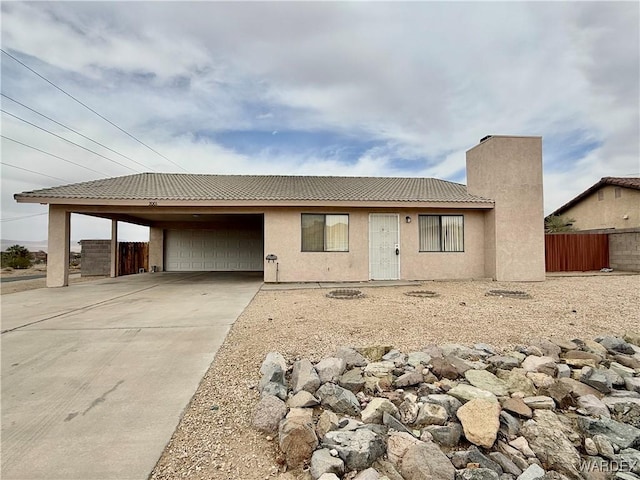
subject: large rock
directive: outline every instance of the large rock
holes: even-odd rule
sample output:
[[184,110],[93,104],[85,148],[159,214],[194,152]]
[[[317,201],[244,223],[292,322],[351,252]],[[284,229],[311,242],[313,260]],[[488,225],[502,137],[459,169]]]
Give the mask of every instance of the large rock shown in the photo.
[[259,430],[266,433],[277,433],[280,422],[285,416],[287,414],[288,408],[282,400],[272,395],[269,395],[262,398],[257,404],[254,410],[252,425]]
[[536,396],[534,397],[526,397],[523,399],[524,403],[532,409],[549,409],[551,410],[555,408],[555,403],[552,397],[544,396]]
[[354,480],[377,480],[381,479],[379,474],[375,469],[370,467],[358,473],[353,479]]
[[592,387],[605,394],[610,392],[612,388],[612,382],[610,377],[605,374],[603,370],[597,370],[591,367],[586,366],[581,369],[579,381]]
[[394,385],[398,388],[402,388],[417,385],[423,382],[424,378],[421,372],[414,371],[405,373],[399,377],[395,380]]
[[544,373],[551,376],[555,376],[556,371],[556,367],[555,360],[550,357],[544,356],[528,355],[525,359],[521,364],[521,368],[528,372],[539,372]]
[[324,410],[320,415],[316,424],[316,431],[318,438],[323,439],[327,432],[338,429],[339,423],[339,418],[335,413],[330,410]]
[[483,399],[478,398],[469,401],[458,409],[457,415],[462,425],[465,437],[472,443],[487,448],[491,448],[496,439],[497,433],[500,427],[499,415],[500,415],[500,404]]
[[431,360],[431,356],[425,352],[418,351],[414,352],[409,352],[407,360],[407,364],[413,366],[417,368],[421,366],[426,366],[430,364]]
[[279,445],[281,450],[284,454],[287,466],[293,469],[301,467],[310,460],[312,454],[318,445],[318,440],[313,426],[312,413],[311,409],[293,409],[285,419],[280,423],[279,432]]
[[445,448],[451,448],[457,446],[460,440],[462,433],[462,426],[458,423],[450,422],[443,426],[437,425],[431,425],[424,428],[422,432],[427,431],[432,437],[434,442]]
[[554,413],[550,411],[538,411],[545,413],[539,415],[536,420],[529,420],[524,423],[521,428],[521,432],[524,436],[540,461],[548,468],[556,470],[568,476],[573,479],[582,479],[579,471],[580,463],[580,456],[578,452],[561,428],[558,428],[557,419]]
[[476,464],[481,468],[488,468],[499,474],[503,474],[503,471],[499,464],[490,458],[484,455],[476,446],[472,446],[469,450],[464,451],[464,450],[452,452],[451,461],[454,466],[459,469],[465,468],[469,464]]
[[271,382],[279,384],[285,384],[285,374],[287,370],[287,363],[283,356],[277,352],[269,352],[266,356],[260,368],[260,372],[262,376],[259,383],[259,391],[262,391],[267,384]]
[[316,450],[312,455],[310,465],[310,473],[313,479],[316,480],[326,473],[332,473],[341,476],[344,472],[344,463],[342,459],[332,456],[328,448]]
[[373,345],[357,349],[356,350],[369,361],[374,362],[379,362],[385,354],[389,352],[393,348],[388,345]]
[[575,401],[571,392],[571,388],[566,384],[559,381],[554,381],[553,384],[548,387],[541,389],[539,393],[541,395],[553,398],[559,408],[566,409],[575,405]]
[[515,368],[512,370],[499,370],[495,373],[500,379],[504,380],[507,384],[510,394],[518,392],[528,396],[532,396],[536,394],[536,388],[532,380],[527,377],[525,371],[520,368]]
[[533,464],[527,468],[522,474],[517,477],[517,480],[539,480],[545,478],[545,470],[536,464]]
[[628,390],[640,393],[640,377],[629,377],[625,378],[625,386]]
[[429,442],[417,444],[409,447],[403,457],[401,468],[402,477],[406,480],[454,480],[455,476],[455,469],[449,460],[436,444]]
[[498,402],[497,397],[492,393],[488,391],[480,389],[476,387],[469,385],[463,384],[459,384],[454,387],[448,391],[448,395],[450,395],[456,398],[462,402],[467,402],[473,399],[484,399],[496,403]]
[[345,361],[346,368],[349,369],[356,367],[364,367],[368,363],[367,359],[353,348],[346,347],[342,347],[335,353],[334,357],[341,358]]
[[522,399],[515,397],[505,399],[502,403],[502,409],[507,411],[507,412],[515,414],[521,417],[527,418],[531,418],[533,414],[532,410]]
[[446,409],[440,405],[432,403],[425,403],[420,408],[416,419],[414,423],[415,427],[421,427],[431,425],[444,425],[447,421],[449,416]]
[[318,405],[319,403],[318,399],[313,396],[312,394],[305,390],[301,390],[290,398],[288,399],[287,404],[290,408],[301,408],[312,407]]
[[455,476],[456,480],[499,480],[499,475],[492,470],[484,468],[465,468],[458,471]]
[[640,447],[640,429],[635,427],[606,418],[594,419],[587,417],[578,417],[577,422],[578,426],[583,433],[590,436],[601,435],[605,437],[612,443],[618,445],[621,449],[632,448],[636,448]]
[[341,413],[354,416],[359,415],[361,410],[358,400],[352,392],[337,385],[330,383],[325,383],[316,391],[316,396],[320,401],[322,405],[327,407],[337,413]]
[[635,351],[632,346],[619,337],[608,336],[597,340],[607,351],[613,354],[619,353],[633,355]]
[[502,468],[505,473],[516,476],[521,475],[522,471],[515,463],[504,454],[500,452],[490,452],[489,455],[490,459],[497,463]]
[[362,421],[365,423],[382,423],[384,412],[388,413],[394,416],[398,414],[398,409],[392,402],[385,398],[376,397],[371,400],[361,414]]
[[594,395],[586,395],[578,397],[577,404],[578,408],[580,412],[584,412],[586,415],[593,416],[610,418],[611,416],[607,405]]
[[412,446],[423,442],[421,441],[410,434],[405,432],[393,432],[388,436],[387,443],[387,456],[389,461],[395,466],[399,466],[407,450]]
[[497,369],[511,370],[511,369],[519,367],[520,363],[518,359],[511,356],[496,355],[488,358],[487,361]]
[[575,396],[578,397],[589,394],[594,395],[599,398],[603,398],[604,394],[594,388],[587,385],[572,378],[560,378],[558,381],[567,385],[571,389],[571,393]]
[[457,411],[463,404],[456,398],[450,395],[446,394],[429,394],[425,400],[429,403],[434,403],[443,406],[447,411],[450,417],[454,417]]
[[339,377],[345,371],[346,363],[344,359],[336,357],[324,358],[314,366],[321,383],[332,382],[337,382]]
[[361,368],[353,368],[343,373],[338,380],[338,384],[342,387],[347,389],[355,393],[359,392],[361,390],[365,383]]
[[497,396],[507,396],[509,392],[507,383],[497,377],[493,374],[485,370],[467,370],[464,375],[471,385],[490,392]]
[[401,422],[407,425],[412,425],[416,421],[418,414],[420,410],[420,405],[419,405],[408,398],[402,402],[398,408],[398,417]]
[[307,359],[303,359],[298,361],[294,362],[291,378],[291,384],[293,393],[297,393],[303,390],[313,394],[317,390],[321,383],[316,371],[311,362]]
[[385,445],[381,436],[372,431],[367,428],[361,428],[351,431],[331,431],[326,434],[323,440],[324,445],[337,450],[340,457],[345,463],[347,470],[363,470],[370,467],[375,460],[383,455],[385,450]]

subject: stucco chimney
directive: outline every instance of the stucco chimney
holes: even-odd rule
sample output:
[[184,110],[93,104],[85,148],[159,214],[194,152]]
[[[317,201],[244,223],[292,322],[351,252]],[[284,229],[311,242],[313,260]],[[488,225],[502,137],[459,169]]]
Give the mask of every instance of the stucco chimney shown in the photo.
[[486,275],[500,281],[543,281],[545,277],[545,260],[542,161],[542,137],[500,136],[485,136],[479,144],[467,151],[466,156],[467,189],[469,193],[491,199],[495,201],[495,208],[487,212],[485,219],[485,269]]

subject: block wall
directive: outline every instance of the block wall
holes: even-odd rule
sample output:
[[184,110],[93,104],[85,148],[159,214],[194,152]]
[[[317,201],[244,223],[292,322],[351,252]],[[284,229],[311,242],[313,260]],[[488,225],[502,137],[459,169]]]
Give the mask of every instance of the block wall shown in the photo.
[[110,268],[111,240],[81,240],[81,276],[110,276]]
[[636,271],[640,272],[640,228],[634,231],[622,232],[609,234],[609,253],[610,265],[614,270],[627,271]]

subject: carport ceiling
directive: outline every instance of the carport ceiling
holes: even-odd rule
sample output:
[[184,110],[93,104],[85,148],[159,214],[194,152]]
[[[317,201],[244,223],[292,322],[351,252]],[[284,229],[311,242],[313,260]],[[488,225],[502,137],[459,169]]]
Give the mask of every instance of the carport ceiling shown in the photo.
[[218,214],[176,213],[166,214],[149,212],[139,213],[129,213],[125,214],[121,213],[99,212],[76,212],[80,214],[87,215],[141,225],[148,226],[152,226],[159,223],[183,223],[206,224],[223,224],[240,217],[255,221],[263,219],[261,214]]

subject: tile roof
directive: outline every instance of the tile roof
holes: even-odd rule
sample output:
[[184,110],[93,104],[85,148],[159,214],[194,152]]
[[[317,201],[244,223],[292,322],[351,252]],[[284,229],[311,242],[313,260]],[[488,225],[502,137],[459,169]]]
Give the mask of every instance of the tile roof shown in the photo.
[[280,200],[317,201],[350,201],[463,202],[484,203],[493,201],[484,198],[468,194],[465,185],[432,178],[347,177],[297,176],[220,175],[144,173],[140,174],[98,180],[20,193],[15,195],[16,199],[24,201],[33,199],[151,200],[196,201],[276,201]]
[[603,186],[610,185],[633,189],[640,190],[640,177],[602,177],[597,183],[578,195],[568,202],[554,211],[548,216],[556,215],[560,215],[586,197],[597,191]]

